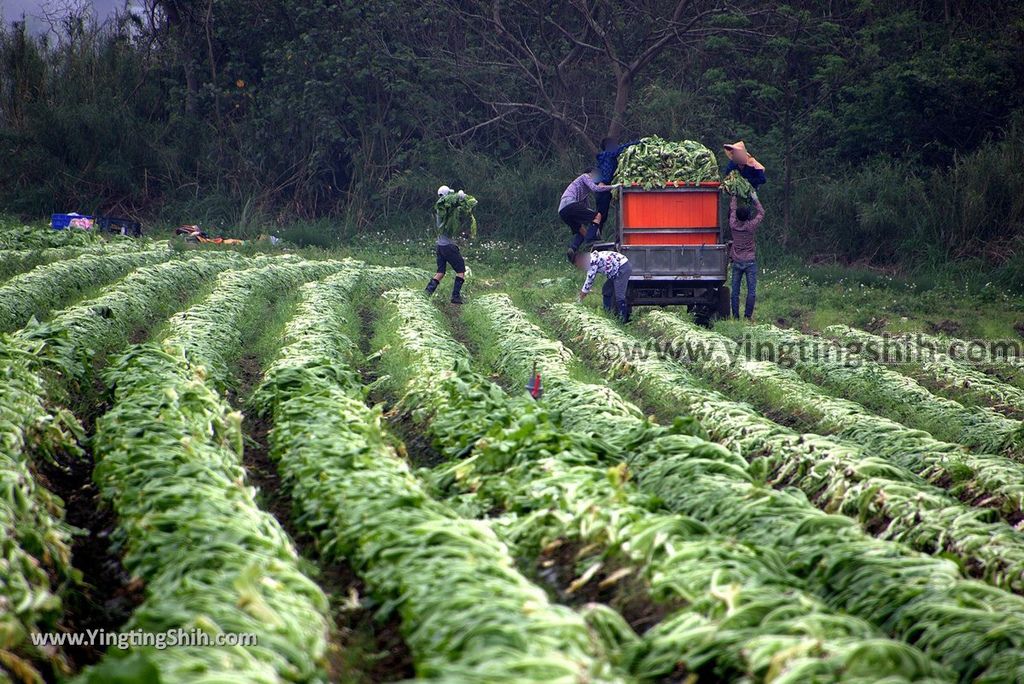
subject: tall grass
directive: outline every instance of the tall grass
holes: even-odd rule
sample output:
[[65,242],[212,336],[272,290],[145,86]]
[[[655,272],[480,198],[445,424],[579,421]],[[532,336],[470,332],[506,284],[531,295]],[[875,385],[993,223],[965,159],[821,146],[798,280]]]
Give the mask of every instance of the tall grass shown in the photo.
[[[900,160],[878,159],[861,167],[838,168],[808,181],[796,192],[790,246],[804,256],[830,256],[839,261],[920,266],[954,260],[979,259],[979,265],[1011,272],[1019,270],[1024,252],[1024,121],[1016,121],[1001,140],[992,141],[969,154],[957,156],[950,167],[941,169],[921,168]],[[766,238],[779,236],[778,223],[770,221],[766,224]]]

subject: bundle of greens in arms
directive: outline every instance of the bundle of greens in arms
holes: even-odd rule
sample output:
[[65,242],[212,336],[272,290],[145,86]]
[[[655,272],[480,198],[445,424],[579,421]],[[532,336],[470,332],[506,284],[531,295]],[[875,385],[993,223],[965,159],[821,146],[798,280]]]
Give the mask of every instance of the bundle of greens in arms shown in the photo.
[[[962,678],[989,682],[1006,681],[1024,677],[1024,598],[980,582],[964,579],[953,562],[916,553],[899,544],[869,537],[853,520],[820,512],[797,490],[778,491],[756,484],[727,470],[701,478],[687,468],[687,462],[664,458],[668,446],[661,439],[627,450],[639,488],[661,497],[667,509],[693,516],[710,527],[748,543],[772,545],[785,553],[791,570],[833,607],[868,620],[896,637],[912,642],[926,653],[958,672]],[[514,376],[532,366],[534,353],[530,342],[544,335],[503,295],[489,295],[472,303],[490,332],[492,343],[504,350],[506,364],[499,369]],[[572,393],[552,394],[549,387],[573,383],[550,375],[547,397],[556,407]],[[594,429],[594,421],[576,423],[579,429]]]
[[[1010,521],[1018,520],[1024,512],[1024,465],[997,454],[975,453],[960,445],[937,440],[925,431],[909,428],[892,420],[873,414],[860,404],[833,396],[805,381],[795,372],[772,363],[733,360],[741,353],[739,345],[721,334],[694,326],[673,316],[656,313],[644,320],[644,325],[652,329],[670,346],[681,352],[693,369],[711,382],[726,385],[737,398],[754,403],[763,411],[780,412],[799,428],[837,436],[861,447],[864,451],[901,467],[936,485],[947,489],[958,498],[974,505],[994,508]],[[759,327],[745,329],[753,345],[759,342]],[[664,363],[648,358],[643,364]]]
[[365,391],[348,364],[358,351],[343,331],[352,326],[351,290],[355,282],[347,272],[303,288],[303,301],[285,336],[291,341],[268,372],[254,399],[255,408],[274,419],[270,455],[276,460],[297,505],[296,523],[312,534],[324,559],[350,561],[375,597],[402,617],[402,632],[413,653],[418,677],[448,682],[510,681],[535,682],[621,681],[596,647],[597,639],[582,618],[566,608],[551,604],[542,591],[516,571],[512,557],[487,524],[460,518],[450,508],[432,499],[395,451],[381,425],[380,413],[361,402]]
[[[576,544],[591,551],[576,559],[586,567],[565,591],[571,594],[599,581],[606,592],[619,583],[649,595],[652,601],[686,606],[640,640],[619,628],[615,633],[633,674],[643,679],[664,677],[681,670],[721,678],[750,677],[758,681],[872,681],[887,674],[895,680],[949,676],[915,649],[884,639],[878,631],[859,619],[834,615],[821,601],[799,590],[800,581],[785,572],[783,560],[767,548],[750,548],[715,536],[694,520],[658,512],[658,501],[631,486],[627,467],[607,468],[617,452],[601,440],[565,431],[543,403],[524,397],[509,399],[500,389],[467,369],[460,347],[449,345],[447,360],[457,371],[439,384],[422,361],[416,341],[423,330],[435,339],[447,337],[435,313],[418,293],[394,293],[398,305],[388,309],[391,342],[381,352],[388,366],[401,374],[391,381],[407,391],[400,405],[421,420],[436,444],[452,461],[427,475],[435,486],[483,510],[501,509],[507,513],[496,523],[522,556],[538,561],[562,543]],[[688,462],[701,461],[713,468],[739,467],[740,461],[727,451],[690,435],[674,435],[654,426],[643,441],[668,437],[676,449],[669,458]],[[718,589],[729,586],[728,596]]]
[[619,156],[614,182],[626,185],[640,185],[646,190],[674,183],[696,183],[720,180],[718,163],[713,153],[699,142],[688,140],[679,142],[667,141],[657,136],[642,138],[638,143],[625,149]]
[[469,221],[469,237],[473,239],[477,238],[477,220],[474,213],[474,208],[478,205],[478,200],[472,196],[461,191],[449,193],[439,198],[435,204],[435,208],[440,224],[440,229],[443,234],[451,236],[457,236],[462,232],[463,221]]
[[734,170],[725,176],[722,182],[723,189],[730,195],[735,196],[747,203],[751,201],[754,191],[753,187],[738,171]]

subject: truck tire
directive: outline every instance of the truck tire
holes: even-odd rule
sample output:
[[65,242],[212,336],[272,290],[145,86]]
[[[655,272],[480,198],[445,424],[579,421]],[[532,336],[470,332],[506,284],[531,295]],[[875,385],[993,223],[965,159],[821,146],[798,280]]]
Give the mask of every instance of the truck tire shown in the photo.
[[730,288],[724,285],[718,289],[718,299],[717,316],[719,319],[728,320],[731,314],[730,307]]
[[694,323],[699,326],[707,328],[710,328],[715,317],[716,313],[715,309],[709,305],[696,305],[692,312]]

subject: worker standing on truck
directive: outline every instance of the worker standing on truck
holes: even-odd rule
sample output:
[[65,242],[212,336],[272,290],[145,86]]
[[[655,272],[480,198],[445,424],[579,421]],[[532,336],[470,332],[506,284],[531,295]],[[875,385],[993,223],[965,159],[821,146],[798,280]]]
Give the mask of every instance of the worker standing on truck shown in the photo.
[[738,206],[737,196],[732,196],[730,203],[730,222],[731,238],[730,259],[732,263],[732,276],[731,309],[734,320],[739,318],[739,299],[741,280],[745,274],[747,288],[744,315],[747,320],[751,320],[755,306],[757,273],[755,241],[756,231],[764,216],[764,209],[754,191],[751,196],[752,206]]
[[596,241],[600,233],[601,214],[589,207],[589,194],[612,190],[615,186],[598,182],[600,171],[591,167],[572,181],[563,192],[559,205],[559,216],[571,230],[572,234],[567,252],[568,262],[573,263],[577,252],[583,243]]
[[735,169],[740,175],[748,181],[755,190],[766,182],[765,167],[747,152],[744,141],[723,145],[726,154],[730,160],[722,175],[725,176]]
[[588,295],[599,272],[607,277],[602,289],[603,305],[607,311],[615,313],[626,323],[629,318],[629,305],[626,297],[629,279],[632,273],[632,267],[625,255],[614,251],[582,252],[576,256],[574,262],[576,267],[587,272],[586,278],[578,296],[581,301]]
[[461,224],[461,215],[468,215],[472,224],[471,235],[475,232],[475,219],[472,212],[477,200],[461,191],[453,194],[453,190],[444,184],[437,191],[438,198],[435,204],[435,220],[438,233],[435,248],[437,266],[435,275],[431,278],[426,287],[427,294],[432,295],[446,274],[447,265],[451,265],[456,274],[451,297],[452,304],[462,304],[461,289],[466,279],[466,265],[458,246],[453,239]]
[[[598,180],[605,184],[611,184],[617,169],[618,157],[625,150],[639,141],[633,141],[619,145],[616,138],[606,137],[601,142],[601,151],[597,153],[595,157],[596,167],[599,172]],[[611,191],[596,192],[596,209],[601,218],[600,223],[601,229],[607,220],[609,215],[611,199]]]

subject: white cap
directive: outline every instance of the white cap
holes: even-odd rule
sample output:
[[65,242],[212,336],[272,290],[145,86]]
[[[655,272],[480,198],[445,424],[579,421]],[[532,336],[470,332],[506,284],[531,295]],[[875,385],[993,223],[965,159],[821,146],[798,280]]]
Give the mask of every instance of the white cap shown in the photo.
[[439,197],[445,196],[451,193],[453,190],[446,185],[441,185],[438,189],[437,193]]

